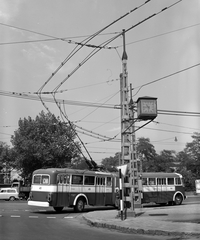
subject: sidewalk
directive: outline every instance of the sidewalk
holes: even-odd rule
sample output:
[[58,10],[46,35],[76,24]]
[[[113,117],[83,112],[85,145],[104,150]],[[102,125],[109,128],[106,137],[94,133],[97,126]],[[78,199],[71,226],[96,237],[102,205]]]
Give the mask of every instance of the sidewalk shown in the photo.
[[119,230],[125,232],[139,234],[157,235],[174,236],[188,236],[198,238],[200,238],[200,204],[194,204],[192,205],[185,205],[164,207],[160,207],[137,209],[136,212],[137,216],[135,217],[129,216],[129,211],[127,214],[127,219],[122,221],[121,218],[117,217],[118,213],[118,210],[99,211],[91,212],[84,214],[84,219],[90,224],[97,227],[101,227]]

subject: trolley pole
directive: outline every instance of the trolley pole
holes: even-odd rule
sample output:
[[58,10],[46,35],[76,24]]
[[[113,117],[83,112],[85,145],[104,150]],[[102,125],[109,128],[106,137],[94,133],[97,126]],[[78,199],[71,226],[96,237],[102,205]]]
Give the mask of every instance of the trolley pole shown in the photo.
[[141,201],[139,201],[138,180],[139,175],[138,172],[138,162],[136,154],[136,150],[135,127],[135,118],[134,120],[135,105],[132,98],[132,94],[129,102],[129,90],[128,79],[127,62],[128,58],[125,47],[125,30],[123,30],[123,43],[122,66],[122,72],[120,75],[121,109],[121,157],[119,165],[127,164],[128,170],[123,182],[122,181],[124,191],[122,191],[124,195],[121,199],[124,199],[124,204],[125,208],[131,208],[130,215],[136,217],[135,211],[135,207],[141,206]]

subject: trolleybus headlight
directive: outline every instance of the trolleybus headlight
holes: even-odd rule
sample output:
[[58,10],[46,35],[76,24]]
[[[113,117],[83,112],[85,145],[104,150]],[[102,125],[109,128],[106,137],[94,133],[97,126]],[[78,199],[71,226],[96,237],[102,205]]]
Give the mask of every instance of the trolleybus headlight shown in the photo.
[[50,202],[51,202],[52,197],[50,192],[49,194],[48,192],[47,201]]

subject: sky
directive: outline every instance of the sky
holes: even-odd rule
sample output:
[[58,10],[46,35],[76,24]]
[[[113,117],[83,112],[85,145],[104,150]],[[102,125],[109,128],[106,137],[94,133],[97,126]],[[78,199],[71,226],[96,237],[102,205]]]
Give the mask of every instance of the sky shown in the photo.
[[[157,98],[158,116],[154,121],[136,132],[136,139],[141,137],[149,138],[157,153],[166,150],[182,151],[188,142],[192,141],[193,132],[200,132],[200,96],[199,92],[200,66],[200,14],[200,1],[179,0],[152,0],[147,3],[141,0],[108,0],[104,1],[92,0],[18,0],[12,1],[0,0],[0,135],[0,141],[4,142],[11,146],[10,138],[18,128],[18,120],[30,117],[34,119],[42,111],[49,111],[64,121],[70,121],[76,125],[78,134],[94,161],[100,163],[102,159],[112,156],[121,151],[121,116],[120,109],[115,106],[120,106],[120,81],[119,77],[122,70],[123,39],[121,35],[122,29],[128,30],[125,34],[126,51],[128,56],[127,64],[128,78],[128,83],[132,85],[132,96],[135,103],[139,97],[148,96]],[[47,93],[42,95],[42,101],[37,94],[40,90]],[[92,35],[105,28],[107,28],[89,40]],[[136,123],[136,128],[143,125],[144,121]],[[183,112],[180,116],[168,114],[177,113]],[[87,45],[79,44],[88,39]],[[94,48],[102,44],[106,48]],[[56,91],[54,100],[51,92]],[[88,157],[86,152],[83,148],[83,153]]]

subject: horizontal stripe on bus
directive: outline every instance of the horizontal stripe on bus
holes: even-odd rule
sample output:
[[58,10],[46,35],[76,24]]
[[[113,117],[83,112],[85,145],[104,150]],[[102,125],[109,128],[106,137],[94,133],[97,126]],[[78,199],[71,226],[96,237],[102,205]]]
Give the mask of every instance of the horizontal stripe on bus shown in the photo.
[[175,186],[144,186],[143,188],[143,192],[155,192],[159,191],[157,192],[171,191],[175,191]]
[[107,186],[106,188],[103,186],[77,186],[59,185],[32,185],[31,187],[31,191],[44,192],[104,192],[111,193],[112,191],[112,187],[108,188]]
[[32,200],[28,201],[28,205],[33,206],[45,207],[49,207],[50,206],[48,202],[34,201],[30,201]]

